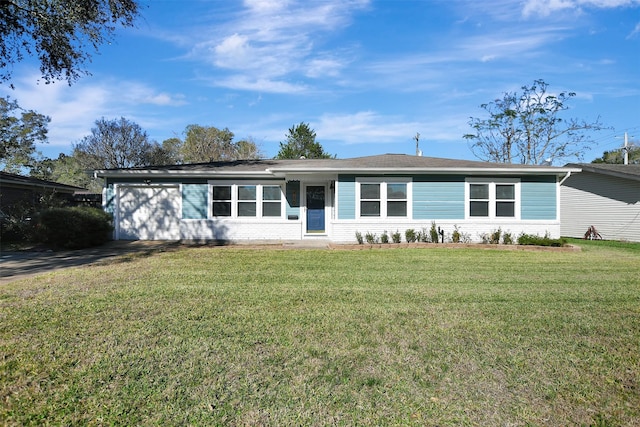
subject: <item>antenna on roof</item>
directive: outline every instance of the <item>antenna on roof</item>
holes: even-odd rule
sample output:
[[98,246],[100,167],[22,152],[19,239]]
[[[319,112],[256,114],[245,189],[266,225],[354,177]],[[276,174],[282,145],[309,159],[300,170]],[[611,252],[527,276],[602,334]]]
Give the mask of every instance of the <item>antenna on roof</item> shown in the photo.
[[413,138],[416,142],[416,156],[422,156],[422,152],[419,148],[419,143],[420,135],[421,134],[417,133],[416,134]]

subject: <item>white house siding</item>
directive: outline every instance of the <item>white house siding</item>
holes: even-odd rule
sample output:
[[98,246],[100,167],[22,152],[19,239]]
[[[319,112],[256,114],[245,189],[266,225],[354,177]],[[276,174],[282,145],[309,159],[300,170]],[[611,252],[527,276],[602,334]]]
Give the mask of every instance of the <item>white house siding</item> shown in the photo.
[[258,220],[250,222],[234,219],[222,219],[220,220],[210,219],[208,220],[182,220],[180,224],[180,234],[182,239],[187,240],[221,240],[230,241],[263,240],[298,240],[302,239],[302,225],[301,221],[268,220]]
[[180,238],[180,227],[181,203],[180,190],[178,186],[132,186],[127,185],[116,187],[116,198],[115,233],[116,239],[123,240],[176,240]]
[[624,240],[640,242],[640,181],[583,171],[568,178],[563,184],[561,190],[561,232],[562,236],[583,238],[589,226],[594,226],[605,240]]
[[[515,221],[485,222],[462,220],[434,220],[436,225],[445,231],[445,241],[450,238],[455,226],[473,242],[482,242],[482,234],[489,234],[499,229],[512,235],[515,241],[521,233],[541,236],[548,235],[552,238],[560,238],[560,221]],[[416,232],[426,230],[428,234],[431,227],[431,221],[412,221],[388,223],[384,224],[371,222],[355,221],[335,221],[332,225],[331,241],[342,243],[352,243],[356,241],[355,233],[360,232],[363,236],[367,233],[375,234],[379,237],[385,230],[389,236],[397,231],[401,234],[402,242],[405,242],[405,231],[413,228]]]

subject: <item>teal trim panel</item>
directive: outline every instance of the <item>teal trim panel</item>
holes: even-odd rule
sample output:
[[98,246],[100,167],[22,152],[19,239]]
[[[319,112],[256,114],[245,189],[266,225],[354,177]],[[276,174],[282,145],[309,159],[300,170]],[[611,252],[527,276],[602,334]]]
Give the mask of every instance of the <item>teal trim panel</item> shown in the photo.
[[300,181],[290,181],[286,183],[285,195],[286,197],[286,212],[287,218],[293,219],[300,219]]
[[105,197],[103,205],[104,205],[104,211],[113,215],[115,214],[115,194],[114,185],[108,182],[105,186]]
[[182,189],[182,219],[206,219],[208,216],[208,184],[183,184]]
[[464,177],[449,177],[445,179],[441,177],[427,176],[414,177],[413,186],[413,219],[422,220],[447,219],[448,220],[465,219],[465,186]]
[[340,175],[336,184],[337,188],[338,208],[337,217],[341,220],[350,220],[355,219],[356,209],[356,191],[355,176],[347,175]]
[[548,177],[540,177],[536,178],[530,177],[523,177],[521,181],[521,220],[557,220],[557,187],[555,175]]

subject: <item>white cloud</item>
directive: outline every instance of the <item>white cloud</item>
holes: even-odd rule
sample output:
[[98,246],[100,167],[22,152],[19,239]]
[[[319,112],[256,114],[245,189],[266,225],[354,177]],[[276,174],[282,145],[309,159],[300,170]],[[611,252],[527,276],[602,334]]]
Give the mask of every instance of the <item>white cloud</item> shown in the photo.
[[[370,0],[340,0],[304,1],[245,0],[243,10],[234,17],[212,31],[197,35],[201,40],[193,45],[189,56],[228,71],[232,76],[219,80],[218,85],[236,89],[251,90],[255,87],[262,87],[266,81],[281,82],[297,76],[311,78],[336,77],[349,60],[335,53],[330,56],[318,51],[323,37],[348,25],[354,11],[366,7]],[[277,92],[289,88],[295,93],[300,93],[300,84],[290,85],[278,84]]]
[[342,141],[348,144],[365,143],[386,143],[396,141],[399,139],[410,139],[422,125],[416,122],[404,121],[400,118],[389,116],[384,116],[371,111],[363,111],[352,114],[325,114],[320,117],[316,129],[315,129],[319,139],[334,140]]
[[48,146],[70,149],[71,145],[89,134],[96,121],[102,117],[109,119],[125,116],[144,127],[145,117],[134,117],[137,107],[142,105],[163,106],[177,106],[185,104],[184,96],[160,92],[138,82],[104,81],[98,82],[83,80],[70,86],[62,82],[47,84],[38,84],[39,73],[29,73],[15,83],[15,90],[5,92],[17,101],[23,109],[34,110],[51,118],[48,128]]
[[579,10],[583,8],[594,8],[599,9],[614,8],[630,6],[636,6],[640,4],[640,0],[527,0],[523,8],[523,14],[525,17],[534,14],[544,16],[548,16],[553,13],[568,9]]
[[[419,147],[425,156],[448,157],[456,158],[461,148],[467,146],[461,135],[468,132],[468,117],[459,113],[448,114],[442,117],[438,114],[430,115],[430,119],[417,121],[394,115],[387,115],[372,111],[361,111],[356,113],[346,114],[324,114],[316,121],[311,123],[311,127],[316,131],[318,141],[322,144],[332,140],[347,145],[356,145],[363,144],[369,146],[376,145],[383,148],[389,152],[414,154],[415,150],[415,142],[414,137],[416,133],[420,133]],[[377,148],[367,148],[368,152],[376,152]]]
[[344,68],[345,64],[339,60],[332,58],[317,58],[309,61],[307,65],[307,69],[305,74],[309,77],[314,78],[331,77],[335,77],[339,75],[342,68]]
[[289,83],[282,80],[276,80],[265,78],[254,78],[243,75],[234,75],[229,77],[209,80],[212,85],[231,89],[255,91],[265,93],[288,94],[298,94],[306,92],[310,89],[302,84]]

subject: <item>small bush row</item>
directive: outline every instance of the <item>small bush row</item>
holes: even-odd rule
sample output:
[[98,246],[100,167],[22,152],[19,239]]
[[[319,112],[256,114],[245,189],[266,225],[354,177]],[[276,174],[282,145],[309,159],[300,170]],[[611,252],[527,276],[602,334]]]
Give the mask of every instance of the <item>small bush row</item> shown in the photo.
[[100,209],[87,207],[63,207],[47,209],[39,215],[37,227],[37,236],[40,241],[55,248],[78,249],[101,245],[110,240],[113,228],[111,215]]
[[[509,245],[513,244],[524,245],[550,246],[559,247],[566,245],[566,239],[551,239],[547,233],[544,237],[522,233],[515,239],[512,233],[503,231],[499,228],[489,233],[484,233],[479,236],[483,244],[502,244]],[[463,233],[456,224],[452,233],[445,236],[445,232],[440,227],[436,227],[435,222],[432,222],[431,228],[427,231],[426,227],[419,231],[412,229],[405,230],[404,236],[407,243],[421,242],[426,243],[471,243],[471,236],[467,233]],[[364,235],[357,230],[355,234],[358,244],[376,244],[401,243],[401,235],[399,231],[389,234],[386,230],[379,236],[374,233],[366,232]]]

